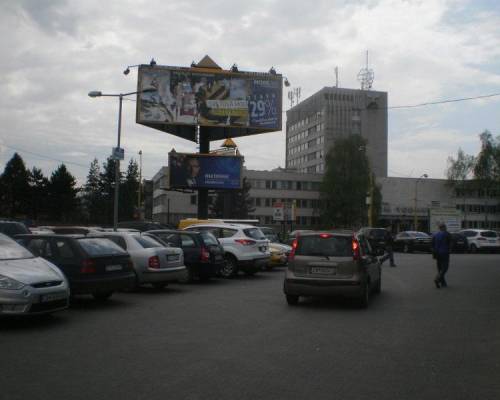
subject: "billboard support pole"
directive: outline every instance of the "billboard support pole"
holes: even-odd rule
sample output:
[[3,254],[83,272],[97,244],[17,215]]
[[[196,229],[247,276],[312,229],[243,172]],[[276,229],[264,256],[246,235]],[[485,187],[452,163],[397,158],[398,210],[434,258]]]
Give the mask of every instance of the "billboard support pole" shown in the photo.
[[[204,188],[203,189],[199,188],[198,191],[198,202],[197,219],[208,219],[208,189]],[[209,154],[210,148],[210,128],[199,126],[199,144],[200,154]]]

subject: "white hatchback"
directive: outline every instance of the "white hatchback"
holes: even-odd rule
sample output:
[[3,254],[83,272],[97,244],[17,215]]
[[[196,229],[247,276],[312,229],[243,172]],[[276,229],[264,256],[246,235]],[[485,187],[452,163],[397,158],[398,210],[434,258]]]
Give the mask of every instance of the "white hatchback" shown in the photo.
[[496,251],[500,250],[500,238],[496,232],[491,230],[475,229],[465,229],[458,232],[463,234],[467,239],[469,251],[473,253],[480,251]]
[[226,262],[225,266],[221,270],[221,275],[225,277],[235,276],[239,270],[243,271],[246,275],[252,275],[266,266],[270,258],[269,241],[258,227],[242,224],[218,223],[207,223],[188,226],[185,230],[196,231],[209,231],[216,236],[224,249]]

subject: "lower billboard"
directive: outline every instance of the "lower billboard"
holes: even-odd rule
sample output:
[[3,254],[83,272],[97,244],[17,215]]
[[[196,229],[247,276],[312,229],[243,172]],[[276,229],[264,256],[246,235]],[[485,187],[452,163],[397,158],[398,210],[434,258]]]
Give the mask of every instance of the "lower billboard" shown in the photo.
[[173,151],[169,153],[169,174],[170,188],[185,188],[196,189],[200,188],[213,189],[240,189],[242,186],[242,165],[243,157],[239,156],[208,155],[202,154],[178,153]]

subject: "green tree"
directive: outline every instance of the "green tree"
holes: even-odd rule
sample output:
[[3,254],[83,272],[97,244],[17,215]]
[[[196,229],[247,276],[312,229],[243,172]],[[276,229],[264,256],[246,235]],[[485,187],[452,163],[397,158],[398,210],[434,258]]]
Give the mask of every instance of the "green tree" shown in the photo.
[[87,221],[94,224],[100,224],[105,222],[105,214],[103,211],[102,202],[103,194],[101,190],[102,186],[101,181],[101,170],[97,159],[95,158],[90,165],[89,171],[86,182],[83,188],[83,200],[85,211],[85,216]]
[[479,135],[481,143],[481,150],[477,156],[473,171],[478,190],[483,193],[484,199],[485,225],[488,226],[489,205],[488,200],[492,194],[500,191],[500,181],[498,173],[500,170],[500,165],[498,164],[499,156],[500,141],[496,140],[488,130],[486,130]]
[[249,214],[256,210],[252,205],[252,202],[250,196],[250,192],[251,186],[246,177],[244,176],[241,189],[223,190],[216,191],[216,196],[214,201],[210,208],[212,215],[217,218],[238,219],[249,219]]
[[42,170],[34,166],[29,173],[28,181],[30,189],[30,196],[29,217],[35,220],[38,220],[41,214],[47,216],[48,201],[47,203],[49,182],[48,178],[44,176]]
[[24,161],[18,153],[14,153],[12,157],[7,163],[3,173],[0,178],[0,202],[2,209],[2,213],[9,217],[26,217],[29,211],[30,197],[29,172],[26,168]]
[[51,175],[48,187],[49,199],[50,200],[49,211],[50,216],[54,221],[63,222],[72,222],[78,215],[78,202],[76,197],[78,192],[76,185],[76,180],[73,175],[69,172],[64,164],[61,164]]
[[[102,196],[101,199],[101,204],[103,215],[103,223],[111,226],[113,224],[114,208],[114,199],[115,177],[115,169],[116,161],[109,157],[103,164],[100,175],[100,188]],[[122,174],[120,172],[120,183],[122,178]]]
[[359,135],[355,134],[336,139],[333,146],[326,156],[325,172],[320,188],[321,206],[320,213],[324,227],[352,228],[365,224],[367,220],[367,213],[366,196],[370,189],[370,177],[371,171],[365,149],[368,142]]
[[137,163],[134,159],[130,159],[124,181],[120,189],[120,209],[119,216],[121,220],[129,220],[133,219],[138,208],[137,200],[138,202],[139,180],[139,168]]
[[459,148],[456,159],[450,156],[447,161],[448,167],[446,172],[447,174],[447,183],[454,191],[456,197],[462,197],[463,203],[464,223],[467,219],[467,213],[466,202],[467,194],[472,188],[472,183],[471,178],[475,163],[475,157],[467,154],[460,148]]

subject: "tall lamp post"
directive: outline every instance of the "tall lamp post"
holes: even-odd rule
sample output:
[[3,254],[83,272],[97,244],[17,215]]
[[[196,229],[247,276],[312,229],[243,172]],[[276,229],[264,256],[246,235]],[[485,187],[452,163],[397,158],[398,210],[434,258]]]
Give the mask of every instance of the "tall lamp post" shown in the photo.
[[114,210],[113,227],[114,231],[117,231],[118,221],[118,211],[119,195],[120,173],[120,160],[124,159],[124,154],[123,149],[120,148],[121,134],[122,106],[123,98],[127,96],[136,94],[145,93],[156,91],[156,89],[151,88],[143,90],[125,93],[113,94],[105,94],[100,91],[92,91],[88,93],[88,96],[93,98],[98,97],[119,97],[119,103],[118,128],[117,147],[113,151],[112,157],[115,161],[115,179],[114,202]]
[[418,231],[418,219],[417,215],[418,189],[418,182],[423,178],[428,178],[428,176],[427,174],[423,174],[418,178],[417,179],[415,183],[415,188],[414,207],[414,230],[417,231]]
[[141,219],[141,204],[142,184],[142,150],[141,150],[138,152],[140,160],[139,174],[139,178],[138,197],[138,205],[139,219]]

